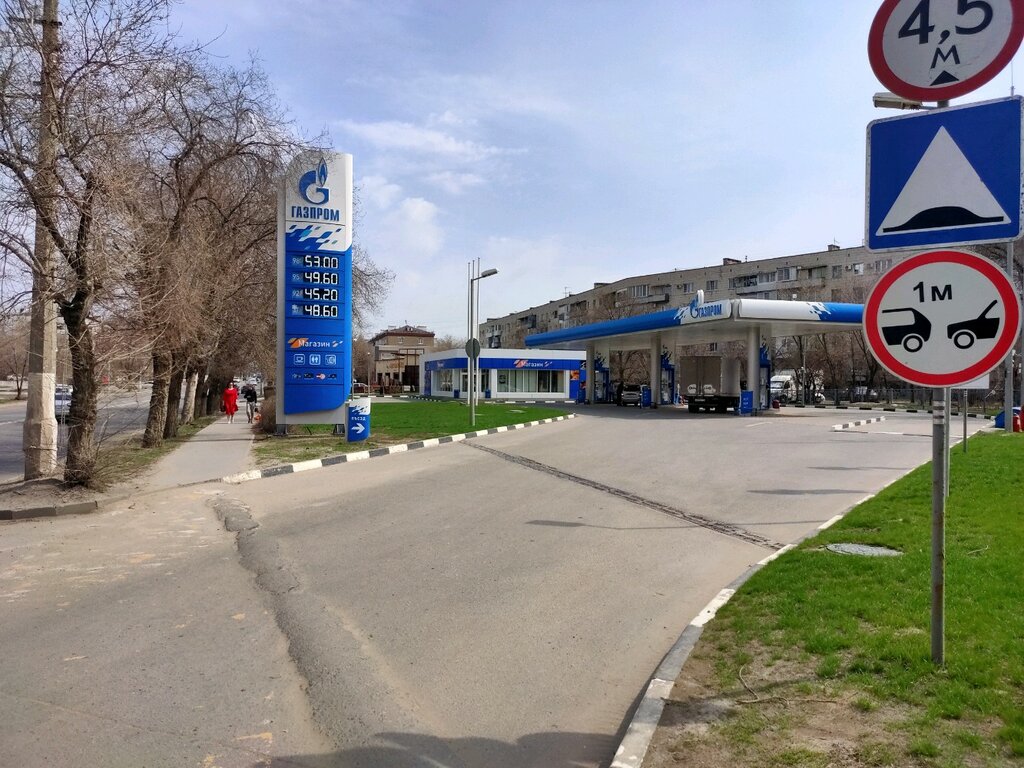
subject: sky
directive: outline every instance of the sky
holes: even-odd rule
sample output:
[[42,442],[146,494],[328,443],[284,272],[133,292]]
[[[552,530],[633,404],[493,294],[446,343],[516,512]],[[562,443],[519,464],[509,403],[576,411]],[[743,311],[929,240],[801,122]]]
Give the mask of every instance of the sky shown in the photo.
[[[283,106],[306,136],[327,133],[331,148],[352,154],[360,215],[353,235],[374,261],[396,275],[388,298],[365,332],[407,324],[466,338],[467,264],[474,259],[499,274],[480,282],[480,317],[498,317],[632,275],[721,264],[723,257],[752,260],[861,245],[864,237],[865,134],[868,122],[900,113],[872,107],[872,94],[884,90],[873,74],[867,56],[867,35],[880,0],[782,0],[653,1],[357,0],[184,0],[172,8],[171,24],[185,39],[205,42],[218,61],[241,66],[254,55],[269,75]],[[990,83],[953,104],[1009,96],[1013,64]]]

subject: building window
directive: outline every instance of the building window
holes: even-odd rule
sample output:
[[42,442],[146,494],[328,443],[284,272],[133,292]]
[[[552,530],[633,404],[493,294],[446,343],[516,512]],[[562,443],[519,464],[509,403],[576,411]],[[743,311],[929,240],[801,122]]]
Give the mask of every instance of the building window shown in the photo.
[[797,279],[798,273],[798,267],[783,267],[778,270],[778,281],[793,281]]
[[645,298],[649,296],[649,285],[634,285],[629,287],[630,298]]
[[757,279],[760,284],[776,282],[777,274],[774,270],[769,272],[760,272]]
[[832,265],[832,278],[837,279],[842,277],[843,269],[843,265]]
[[444,369],[436,372],[436,379],[437,385],[435,389],[441,392],[453,392],[453,371],[449,369]]
[[864,263],[854,263],[853,266],[853,271],[855,275],[864,275]]
[[706,291],[713,291],[717,289],[718,285],[718,280],[706,280]]
[[564,372],[555,370],[534,370],[514,369],[512,370],[499,370],[498,375],[498,384],[497,391],[507,393],[540,393],[563,392]]
[[747,275],[745,276],[738,276],[730,279],[730,287],[734,288],[742,288],[755,287],[758,283],[758,275]]
[[891,268],[892,264],[892,258],[887,258],[885,259],[879,259],[874,262],[874,268],[875,272],[881,272]]
[[695,291],[695,284],[692,282],[684,282],[682,285],[682,291],[685,293],[691,293]]

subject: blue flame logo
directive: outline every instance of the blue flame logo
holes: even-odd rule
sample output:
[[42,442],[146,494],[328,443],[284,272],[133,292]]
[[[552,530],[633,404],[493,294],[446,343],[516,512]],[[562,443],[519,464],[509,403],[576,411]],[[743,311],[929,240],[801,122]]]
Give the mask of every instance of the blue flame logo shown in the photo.
[[[318,167],[302,175],[298,184],[298,190],[301,197],[310,204],[319,206],[327,204],[329,200],[329,190],[325,187],[328,177],[326,161],[321,157]],[[311,188],[313,196],[309,196]],[[318,197],[321,199],[313,199]]]

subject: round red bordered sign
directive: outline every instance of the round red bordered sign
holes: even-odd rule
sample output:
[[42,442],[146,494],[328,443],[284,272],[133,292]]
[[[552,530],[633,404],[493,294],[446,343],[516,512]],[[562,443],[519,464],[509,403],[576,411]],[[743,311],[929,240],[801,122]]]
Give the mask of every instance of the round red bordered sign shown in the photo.
[[931,387],[952,387],[974,380],[995,368],[1013,348],[1021,325],[1021,305],[1015,290],[1003,271],[990,261],[971,253],[953,250],[939,250],[910,257],[885,273],[872,290],[865,305],[863,330],[870,349],[880,364],[892,374],[908,382]]
[[873,21],[869,35],[868,52],[872,68],[880,82],[894,94],[919,101],[941,101],[965,95],[992,79],[1009,63],[1024,39],[1024,0],[884,0]]

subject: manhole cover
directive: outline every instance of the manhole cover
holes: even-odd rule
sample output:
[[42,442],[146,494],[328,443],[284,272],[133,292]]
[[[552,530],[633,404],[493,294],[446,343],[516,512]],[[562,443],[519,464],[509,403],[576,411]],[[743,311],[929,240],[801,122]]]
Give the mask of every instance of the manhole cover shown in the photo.
[[902,553],[898,551],[884,547],[847,543],[827,544],[826,549],[830,551],[842,554],[848,554],[875,557],[889,557],[902,555]]

